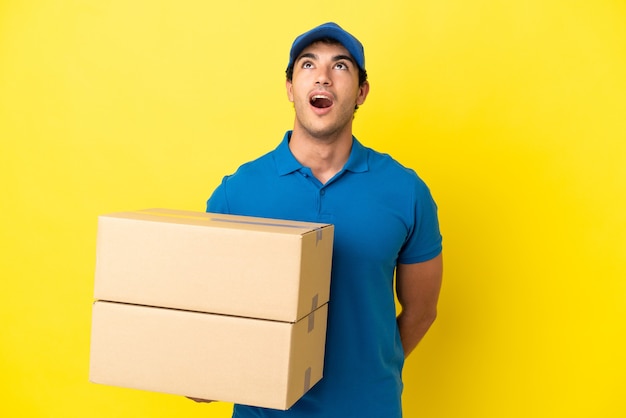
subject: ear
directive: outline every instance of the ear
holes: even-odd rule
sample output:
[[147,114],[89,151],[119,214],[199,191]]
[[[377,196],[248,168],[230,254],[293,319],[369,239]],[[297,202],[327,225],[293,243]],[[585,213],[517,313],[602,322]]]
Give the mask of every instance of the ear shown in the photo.
[[291,81],[287,80],[286,83],[286,88],[287,94],[289,101],[293,103],[294,99],[293,94],[293,85]]
[[368,95],[370,86],[368,81],[365,81],[359,88],[357,99],[357,105],[361,105],[364,103],[367,96]]

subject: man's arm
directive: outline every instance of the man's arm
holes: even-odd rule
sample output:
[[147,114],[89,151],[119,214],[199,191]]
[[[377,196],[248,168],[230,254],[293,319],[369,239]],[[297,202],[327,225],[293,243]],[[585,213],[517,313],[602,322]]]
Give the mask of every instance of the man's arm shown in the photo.
[[396,271],[396,292],[402,311],[398,316],[397,321],[406,358],[415,348],[433,323],[437,315],[437,305],[442,281],[443,265],[441,254],[436,257],[424,262],[412,264],[398,264]]

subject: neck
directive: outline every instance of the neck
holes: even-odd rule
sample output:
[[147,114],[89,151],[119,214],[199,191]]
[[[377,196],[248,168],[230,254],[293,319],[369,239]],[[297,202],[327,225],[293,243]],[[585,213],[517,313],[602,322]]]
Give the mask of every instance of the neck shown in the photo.
[[334,137],[318,138],[305,134],[300,130],[294,129],[289,142],[289,148],[296,159],[303,165],[310,168],[313,174],[321,183],[325,184],[343,168],[349,157],[352,145],[352,133],[340,135]]

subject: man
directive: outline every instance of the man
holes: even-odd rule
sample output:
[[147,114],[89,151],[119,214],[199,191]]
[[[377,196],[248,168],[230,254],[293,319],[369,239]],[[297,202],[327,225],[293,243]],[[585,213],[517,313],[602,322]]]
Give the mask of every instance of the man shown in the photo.
[[[402,369],[405,357],[414,349],[434,321],[442,274],[441,241],[435,205],[427,187],[412,170],[405,168],[388,156],[365,147],[351,134],[355,109],[365,102],[369,89],[366,73],[363,47],[357,39],[334,23],[326,23],[296,38],[290,52],[286,85],[287,94],[295,109],[295,124],[275,150],[239,168],[235,174],[226,177],[207,202],[207,211],[252,216],[330,223],[335,225],[334,247],[324,377],[287,412],[235,404],[233,418],[259,417],[401,418]],[[394,270],[396,278],[395,290],[403,310],[396,318],[394,296]]]

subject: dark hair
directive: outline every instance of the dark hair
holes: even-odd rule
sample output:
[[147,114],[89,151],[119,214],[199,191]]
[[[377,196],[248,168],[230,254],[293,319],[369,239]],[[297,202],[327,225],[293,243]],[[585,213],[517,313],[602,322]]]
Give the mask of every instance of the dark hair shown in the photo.
[[[358,73],[359,77],[359,85],[362,86],[367,80],[367,74],[365,70],[361,68],[355,63],[359,71]],[[331,38],[323,38],[314,42],[320,42],[324,43],[328,45],[341,45],[341,43]],[[286,74],[286,79],[291,82],[293,77],[294,67],[295,63],[287,67]]]

